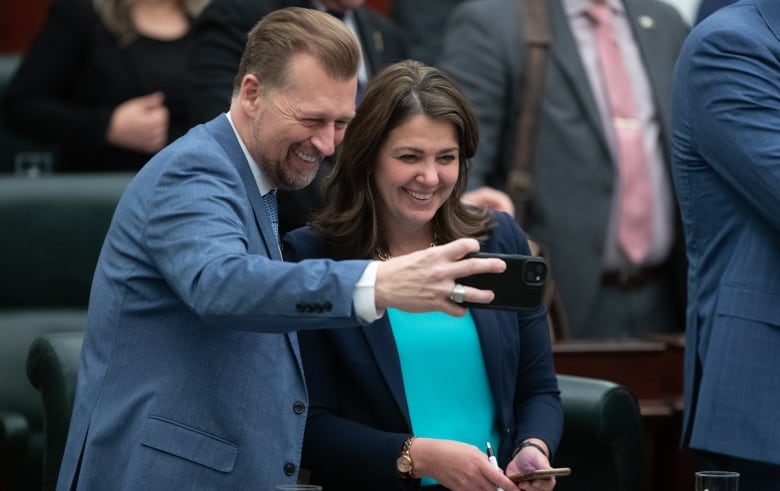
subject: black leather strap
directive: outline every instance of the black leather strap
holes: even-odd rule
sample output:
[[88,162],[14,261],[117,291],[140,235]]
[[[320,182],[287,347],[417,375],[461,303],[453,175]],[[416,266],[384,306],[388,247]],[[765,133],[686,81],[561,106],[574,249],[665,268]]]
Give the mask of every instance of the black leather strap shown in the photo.
[[536,443],[529,441],[524,441],[515,448],[512,454],[512,459],[524,448],[529,447],[533,447],[540,451],[544,455],[549,459],[550,457],[542,446]]
[[526,47],[526,81],[521,93],[520,104],[513,158],[513,166],[507,176],[505,189],[514,202],[516,221],[522,225],[526,213],[526,209],[532,197],[533,183],[533,175],[531,167],[531,161],[534,151],[539,117],[543,95],[547,53],[551,38],[547,17],[546,0],[518,0],[520,12],[522,12],[524,39]]

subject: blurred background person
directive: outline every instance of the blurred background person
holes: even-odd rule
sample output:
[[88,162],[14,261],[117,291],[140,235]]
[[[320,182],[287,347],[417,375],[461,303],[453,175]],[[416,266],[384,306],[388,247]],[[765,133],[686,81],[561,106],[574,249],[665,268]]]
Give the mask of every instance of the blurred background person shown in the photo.
[[402,31],[407,43],[410,57],[432,66],[436,61],[441,50],[443,35],[443,28],[452,9],[464,0],[390,0],[390,15]]
[[[446,25],[449,15],[462,0],[389,0],[389,14],[402,31],[407,43],[410,57],[430,65],[435,64],[441,53],[444,31],[442,27]],[[678,9],[688,24],[692,24],[700,0],[663,0]],[[704,0],[705,3],[726,2],[729,0]]]
[[[484,443],[490,440],[507,475],[550,466],[550,456],[558,447],[563,421],[544,307],[522,311],[471,309],[462,319],[441,313],[413,314],[393,309],[371,325],[335,332],[316,331],[298,333],[311,407],[305,435],[302,466],[312,471],[312,481],[327,489],[350,490],[418,489],[421,477],[423,489],[469,490],[517,487],[488,463]],[[478,142],[477,123],[463,96],[442,72],[414,61],[405,61],[388,67],[372,81],[345,136],[334,170],[326,182],[326,205],[310,226],[287,234],[284,249],[287,260],[329,257],[385,260],[464,237],[482,240],[481,251],[530,254],[525,235],[510,216],[462,204],[460,198],[467,181],[468,160],[474,153]],[[521,489],[550,490],[555,486],[554,478],[524,483]]]
[[3,116],[7,127],[26,136],[55,143],[60,147],[55,171],[132,171],[140,169],[150,156],[188,130],[189,120],[186,93],[186,61],[192,42],[190,31],[192,21],[209,0],[53,0],[46,19],[26,53],[18,70],[8,87],[3,100]]
[[674,175],[683,220],[689,263],[682,446],[697,450],[700,470],[740,471],[740,490],[768,491],[780,488],[780,426],[776,423],[780,392],[780,365],[776,362],[780,347],[780,145],[780,41],[780,4],[775,0],[745,0],[717,10],[694,28],[681,52],[675,73],[673,115],[674,143]]
[[[359,82],[358,95],[372,75],[388,64],[407,58],[406,45],[396,26],[384,15],[367,6],[363,0],[214,0],[200,16],[194,30],[195,43],[189,66],[189,80],[191,121],[193,125],[207,121],[226,110],[230,102],[233,86],[233,78],[237,70],[247,33],[255,23],[270,12],[289,6],[311,8],[329,12],[343,20],[357,38],[361,48],[361,61],[358,77]],[[282,191],[278,193],[280,229],[281,234],[306,223],[312,213],[321,207],[321,192],[319,184],[331,167],[330,159],[321,166],[318,175],[312,185],[298,191]]]
[[[577,338],[620,338],[683,328],[684,256],[681,231],[669,169],[669,113],[673,65],[689,27],[674,8],[657,0],[552,0],[545,3],[553,41],[547,53],[545,84],[532,163],[534,181],[533,198],[524,223],[525,230],[547,247],[551,268],[573,335]],[[469,188],[488,186],[504,190],[507,172],[512,166],[517,123],[527,70],[524,50],[523,21],[516,2],[488,0],[461,3],[450,16],[439,66],[454,77],[472,104],[479,119],[482,141],[469,172]]]

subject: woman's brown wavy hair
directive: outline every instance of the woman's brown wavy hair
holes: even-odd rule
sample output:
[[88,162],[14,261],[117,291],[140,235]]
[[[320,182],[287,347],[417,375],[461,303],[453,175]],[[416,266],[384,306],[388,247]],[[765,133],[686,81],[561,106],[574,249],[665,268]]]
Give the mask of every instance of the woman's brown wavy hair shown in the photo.
[[464,237],[484,239],[489,228],[493,226],[493,216],[487,211],[461,203],[461,197],[466,187],[470,159],[475,153],[478,142],[478,129],[477,122],[466,100],[449,77],[439,70],[416,61],[406,60],[389,66],[376,75],[368,87],[352,121],[347,129],[333,169],[324,184],[325,207],[313,220],[312,225],[330,246],[334,258],[374,258],[377,248],[388,250],[377,214],[378,192],[374,180],[374,173],[380,149],[391,131],[413,116],[424,114],[433,120],[451,123],[455,127],[459,148],[459,176],[452,193],[432,219],[436,241],[440,244]]

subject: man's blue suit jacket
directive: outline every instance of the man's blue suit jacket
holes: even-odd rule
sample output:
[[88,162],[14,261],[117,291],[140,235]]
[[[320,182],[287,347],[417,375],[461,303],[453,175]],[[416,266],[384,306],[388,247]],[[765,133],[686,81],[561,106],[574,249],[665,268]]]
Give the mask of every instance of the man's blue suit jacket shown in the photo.
[[674,174],[685,231],[689,267],[685,375],[685,405],[683,444],[698,449],[780,465],[780,426],[777,412],[780,405],[780,196],[780,3],[775,0],[747,0],[722,8],[696,26],[684,46],[676,69],[673,114],[674,136]]
[[[414,488],[420,481],[398,478],[395,462],[405,439],[412,431],[396,345],[389,320],[385,316],[369,325],[357,328],[300,333],[300,340],[311,405],[304,443],[303,467],[312,468],[312,478],[325,489],[350,490],[374,490]],[[502,436],[498,453],[501,465],[505,466],[515,445],[529,437],[543,438],[553,452],[557,449],[563,426],[563,415],[552,358],[545,308],[520,313],[485,309],[471,309],[479,337]],[[482,252],[530,253],[525,235],[510,216],[502,213],[496,215],[498,225],[481,248]],[[311,229],[303,228],[287,234],[285,238],[285,257],[290,260],[325,257],[329,254],[327,246]],[[452,376],[458,378],[457,360],[453,360]],[[446,414],[448,407],[441,407],[442,415]]]
[[70,432],[57,488],[68,490],[77,479],[78,489],[103,490],[198,489],[265,490],[279,483],[296,482],[308,404],[295,330],[360,325],[353,313],[352,293],[367,261],[282,263],[260,192],[225,114],[197,127],[154,157],[129,185],[119,203],[100,256],[94,278]]

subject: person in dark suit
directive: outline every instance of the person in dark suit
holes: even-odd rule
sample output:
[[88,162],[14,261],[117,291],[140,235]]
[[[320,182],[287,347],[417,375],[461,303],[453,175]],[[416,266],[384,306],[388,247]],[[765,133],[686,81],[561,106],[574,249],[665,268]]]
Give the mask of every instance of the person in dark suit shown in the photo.
[[[682,330],[684,299],[684,251],[669,166],[669,115],[672,71],[679,49],[689,29],[675,8],[656,0],[548,0],[547,17],[552,36],[548,57],[532,167],[534,178],[533,198],[523,228],[547,248],[551,269],[574,338],[612,338],[640,336],[648,332]],[[462,3],[451,13],[438,66],[454,77],[478,114],[482,142],[470,170],[469,187],[488,186],[504,190],[507,173],[512,167],[520,99],[527,73],[522,16],[515,1],[485,0]],[[618,232],[618,218],[626,209],[621,200],[632,195],[622,190],[617,125],[628,120],[639,135],[631,148],[642,150],[649,178],[641,182],[649,183],[652,202],[640,208],[647,211],[652,229],[643,243],[646,253],[631,257]],[[633,118],[613,118],[603,67],[614,66],[615,60],[598,63],[596,23],[590,11],[600,4],[611,16],[611,25],[626,70],[637,113]]]
[[[190,59],[189,74],[190,108],[193,124],[204,122],[224,111],[229,106],[233,82],[247,33],[255,23],[270,12],[288,6],[294,6],[332,11],[343,18],[360,42],[362,57],[359,75],[359,87],[363,87],[372,75],[388,64],[406,58],[406,49],[404,41],[396,26],[386,17],[364,4],[364,0],[214,0],[199,18],[194,28],[194,45]],[[312,212],[321,207],[320,181],[331,168],[330,162],[326,160],[312,186],[298,191],[279,193],[280,229],[283,233],[306,223]]]
[[446,23],[448,17],[453,8],[464,0],[391,0],[390,5],[390,16],[396,23],[402,31],[406,39],[410,57],[430,65],[435,64],[440,53],[443,39],[443,32],[442,28]]
[[693,29],[681,52],[675,73],[673,108],[673,171],[683,220],[689,265],[684,388],[683,446],[698,450],[700,469],[740,471],[740,489],[760,491],[776,490],[780,484],[780,426],[776,425],[780,390],[780,365],[776,362],[780,347],[780,134],[780,4],[775,0],[746,0],[721,8]]
[[[229,112],[196,127],[152,158],[128,185],[116,209],[94,275],[73,411],[58,483],[58,490],[265,489],[297,482],[308,401],[295,330],[354,326],[374,321],[390,306],[414,312],[439,310],[463,316],[467,310],[449,299],[456,281],[471,270],[503,271],[503,260],[461,258],[480,249],[477,240],[466,239],[384,262],[319,260],[298,264],[283,263],[275,224],[274,188],[293,189],[309,184],[322,158],[333,153],[355,111],[359,46],[344,24],[316,10],[289,8],[270,13],[250,33]],[[467,287],[464,301],[491,302],[492,292]]]
[[186,60],[192,45],[191,23],[208,0],[146,0],[130,2],[115,0],[53,0],[46,19],[24,56],[20,66],[4,95],[3,114],[6,126],[19,134],[56,145],[59,157],[53,170],[71,172],[136,171],[157,151],[186,132],[189,127],[189,104],[182,87],[186,82]]
[[[518,312],[470,308],[467,317],[457,318],[443,314],[412,314],[391,308],[385,317],[369,325],[335,332],[310,331],[299,336],[311,407],[304,438],[302,465],[311,471],[312,482],[337,490],[446,489],[469,491],[479,489],[519,489],[485,457],[485,441],[497,449],[498,461],[508,474],[549,467],[562,433],[562,410],[553,364],[546,310],[543,306]],[[320,257],[386,259],[464,237],[479,238],[484,252],[530,254],[525,234],[509,215],[462,204],[459,198],[466,186],[468,161],[477,147],[477,123],[463,96],[440,70],[409,60],[387,67],[372,81],[347,132],[332,174],[326,182],[326,204],[310,227],[297,229],[285,237],[285,258],[294,261]],[[521,484],[520,489],[551,490],[556,482],[552,479]]]

